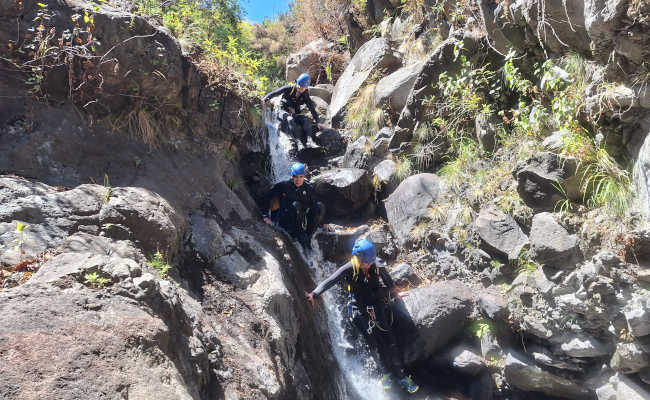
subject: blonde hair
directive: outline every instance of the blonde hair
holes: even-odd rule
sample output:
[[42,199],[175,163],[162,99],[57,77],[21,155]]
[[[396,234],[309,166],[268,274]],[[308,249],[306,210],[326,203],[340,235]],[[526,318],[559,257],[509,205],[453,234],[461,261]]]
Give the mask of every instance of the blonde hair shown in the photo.
[[359,274],[360,266],[361,263],[358,257],[356,256],[352,256],[350,261],[352,265],[353,269],[353,280],[357,280]]

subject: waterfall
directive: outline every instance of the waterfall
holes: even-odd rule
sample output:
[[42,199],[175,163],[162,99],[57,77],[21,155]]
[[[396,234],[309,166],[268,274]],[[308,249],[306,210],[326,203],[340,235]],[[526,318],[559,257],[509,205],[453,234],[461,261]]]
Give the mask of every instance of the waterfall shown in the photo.
[[[390,393],[385,391],[379,382],[378,367],[363,339],[360,334],[353,343],[346,333],[347,318],[343,312],[346,302],[342,289],[332,288],[321,297],[325,307],[317,307],[313,312],[323,312],[327,313],[328,327],[333,343],[331,343],[335,358],[344,375],[341,379],[340,399],[349,400],[360,400],[364,399],[383,400],[391,399]],[[280,130],[280,124],[277,118],[277,108],[265,107],[264,116],[268,132],[272,179],[274,183],[288,178],[292,161],[290,155],[292,145],[291,138],[288,134]],[[317,240],[312,238],[312,252],[305,256],[300,245],[296,245],[311,267],[310,274],[315,282],[319,282],[336,270],[337,265],[323,260]],[[314,288],[304,288],[305,292]]]
[[277,117],[279,107],[274,107],[266,106],[264,109],[264,117],[266,126],[268,130],[269,151],[271,160],[271,175],[272,183],[276,183],[283,180],[288,179],[292,161],[289,154],[292,147],[291,138],[287,133],[280,131],[280,122]]
[[[343,374],[344,388],[343,399],[349,400],[356,399],[388,400],[393,399],[392,392],[385,391],[379,381],[381,374],[377,371],[381,369],[377,364],[372,356],[369,348],[360,334],[353,340],[346,335],[346,325],[349,325],[345,309],[347,301],[344,291],[339,287],[335,287],[324,293],[321,298],[326,310],[316,308],[315,312],[327,312],[328,325],[333,343],[332,348],[339,367]],[[310,258],[311,274],[315,282],[320,282],[336,270],[338,266],[331,262],[323,260],[316,239],[312,239],[312,254]],[[393,388],[398,383],[393,379]],[[348,329],[357,329],[353,326]]]

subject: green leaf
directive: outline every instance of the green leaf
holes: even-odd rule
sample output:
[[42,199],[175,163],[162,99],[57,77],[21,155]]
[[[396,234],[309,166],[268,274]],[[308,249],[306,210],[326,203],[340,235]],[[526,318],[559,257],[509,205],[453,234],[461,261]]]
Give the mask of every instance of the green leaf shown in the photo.
[[16,228],[16,232],[21,233],[22,233],[25,227],[25,225],[21,222],[17,222]]

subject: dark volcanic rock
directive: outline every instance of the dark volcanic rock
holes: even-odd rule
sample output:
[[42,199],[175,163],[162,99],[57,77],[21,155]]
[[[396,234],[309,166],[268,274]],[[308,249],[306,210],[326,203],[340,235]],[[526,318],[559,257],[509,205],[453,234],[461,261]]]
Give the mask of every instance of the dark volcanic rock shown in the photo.
[[479,215],[476,221],[476,226],[480,237],[488,249],[500,256],[505,256],[512,260],[517,259],[522,248],[528,244],[528,239],[517,223],[511,216],[507,215],[496,209],[491,207],[480,211]]
[[328,215],[333,216],[348,216],[353,214],[364,206],[370,201],[373,192],[371,179],[367,171],[361,169],[351,168],[342,168],[327,171],[319,175],[312,180],[312,184],[317,195],[327,206]]
[[410,362],[426,359],[446,344],[454,337],[463,330],[471,312],[474,300],[474,295],[469,287],[458,281],[448,281],[437,283],[433,285],[411,290],[408,297],[403,298],[406,306],[418,330],[418,336],[408,349],[406,357]]
[[576,235],[570,235],[565,228],[555,221],[552,213],[537,213],[533,218],[530,234],[530,238],[531,248],[534,253],[535,260],[543,264],[549,265],[560,268],[570,268],[575,266],[579,253],[578,239]]
[[400,245],[404,245],[409,239],[409,234],[413,228],[427,213],[427,208],[433,204],[438,200],[441,191],[439,178],[433,174],[425,173],[407,177],[388,198],[385,202],[385,204],[389,225]]
[[529,159],[519,164],[513,173],[518,183],[517,189],[520,196],[525,203],[535,210],[548,211],[554,211],[567,198],[574,200],[580,200],[579,185],[579,178],[575,176],[577,167],[575,159],[567,159],[550,152],[544,152],[535,155]]

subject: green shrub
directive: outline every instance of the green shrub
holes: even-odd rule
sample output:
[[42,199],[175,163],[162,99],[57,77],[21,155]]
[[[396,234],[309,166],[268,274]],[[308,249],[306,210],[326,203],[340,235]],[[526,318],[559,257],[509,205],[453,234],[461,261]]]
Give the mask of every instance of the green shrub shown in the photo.
[[152,257],[149,261],[149,263],[153,268],[157,270],[161,278],[166,279],[169,271],[171,267],[165,260],[163,254],[158,250]]

